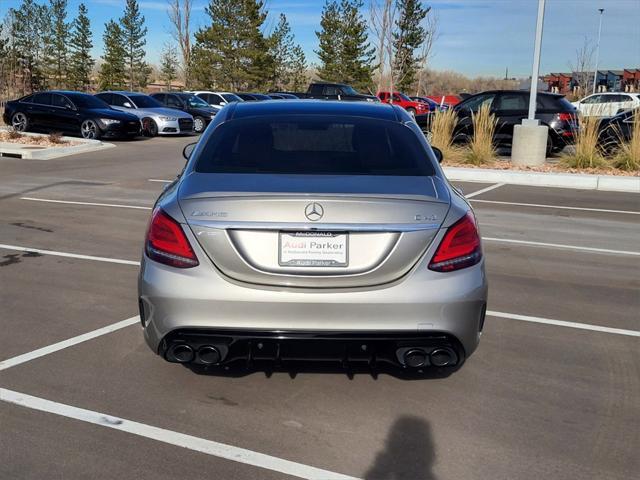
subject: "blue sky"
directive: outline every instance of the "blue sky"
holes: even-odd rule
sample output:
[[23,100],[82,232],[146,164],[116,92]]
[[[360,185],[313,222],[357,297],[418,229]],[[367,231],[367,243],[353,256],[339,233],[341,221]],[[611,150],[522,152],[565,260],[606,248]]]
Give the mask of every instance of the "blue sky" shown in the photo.
[[[510,76],[530,76],[537,7],[538,0],[425,0],[425,5],[431,5],[438,17],[440,35],[435,45],[431,67],[441,70],[453,70],[470,75],[491,75],[502,76],[508,67]],[[575,60],[575,50],[582,46],[585,36],[595,42],[598,24],[597,8],[605,8],[600,56],[600,67],[614,69],[629,67],[640,67],[640,0],[547,0],[541,67],[542,72],[568,71],[568,62]],[[314,31],[318,29],[323,0],[267,0],[270,16],[266,28],[272,29],[280,12],[287,14],[297,40],[302,46],[310,61],[316,61],[317,38]],[[147,40],[149,60],[156,63],[163,44],[171,40],[165,0],[139,1],[149,29]],[[123,10],[124,0],[86,0],[93,28],[96,57],[101,54],[104,23],[111,18],[118,18]],[[204,10],[207,0],[194,0],[194,27],[206,26],[208,18]],[[8,8],[19,5],[19,0],[0,0],[0,17],[4,16]],[[69,13],[75,15],[79,1],[69,0]]]

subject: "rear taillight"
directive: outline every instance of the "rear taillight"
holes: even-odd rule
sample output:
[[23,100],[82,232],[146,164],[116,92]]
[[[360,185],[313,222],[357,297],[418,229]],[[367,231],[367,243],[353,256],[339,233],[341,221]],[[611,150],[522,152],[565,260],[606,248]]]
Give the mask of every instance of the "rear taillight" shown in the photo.
[[429,265],[429,269],[440,272],[448,272],[472,266],[480,262],[482,256],[481,243],[475,219],[470,210],[465,216],[449,228],[437,249]]
[[558,119],[561,121],[565,121],[569,122],[574,120],[574,115],[570,113],[559,113],[558,115]]
[[145,250],[148,257],[157,262],[178,268],[188,268],[197,266],[199,263],[195,254],[180,224],[159,208],[153,212],[146,239]]

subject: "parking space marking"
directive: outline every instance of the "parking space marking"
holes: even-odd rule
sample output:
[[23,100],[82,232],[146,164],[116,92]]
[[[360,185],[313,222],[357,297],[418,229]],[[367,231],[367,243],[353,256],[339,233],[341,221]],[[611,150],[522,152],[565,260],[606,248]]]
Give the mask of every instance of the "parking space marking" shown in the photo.
[[78,205],[95,206],[106,207],[125,208],[132,209],[151,210],[151,207],[139,206],[120,204],[113,204],[90,202],[59,200],[48,199],[29,197],[21,197],[21,201],[22,200],[51,203],[66,204]]
[[311,480],[358,480],[357,478],[299,463],[254,451],[141,423],[126,419],[112,416],[102,413],[52,401],[42,398],[6,389],[0,388],[0,400],[30,409],[53,414],[72,419],[124,432],[220,458],[300,478]]
[[[514,202],[498,201],[490,200],[474,199],[470,202],[477,203],[495,204],[504,205],[521,206],[525,207],[540,208],[557,209],[572,210],[592,212],[625,214],[640,215],[640,211],[630,211],[606,209],[579,207],[563,206],[540,204],[535,204]],[[466,197],[469,198],[472,194]]]
[[608,327],[582,323],[557,320],[538,317],[491,311],[487,311],[486,315],[506,319],[545,324],[593,331],[636,337],[640,337],[640,331]]
[[174,181],[172,180],[154,179],[148,179],[149,182],[166,183],[171,183]]
[[505,185],[505,183],[497,183],[495,184],[487,187],[473,192],[464,196],[468,199],[472,198],[476,196],[496,189],[501,187]]
[[67,348],[84,342],[116,331],[140,322],[140,316],[135,316],[101,328],[55,343],[27,353],[16,356],[0,362],[0,371],[13,367]]
[[579,251],[602,254],[611,254],[633,256],[640,256],[640,252],[632,251],[627,251],[588,247],[562,244],[558,244],[521,240],[500,238],[488,237],[482,237],[482,241],[487,241],[499,243],[504,243],[537,247],[543,247]]
[[39,253],[44,255],[48,255],[95,261],[120,264],[139,266],[141,262],[136,261],[112,258],[87,255],[78,254],[49,250],[27,247],[4,244],[0,244],[0,249],[28,252]]

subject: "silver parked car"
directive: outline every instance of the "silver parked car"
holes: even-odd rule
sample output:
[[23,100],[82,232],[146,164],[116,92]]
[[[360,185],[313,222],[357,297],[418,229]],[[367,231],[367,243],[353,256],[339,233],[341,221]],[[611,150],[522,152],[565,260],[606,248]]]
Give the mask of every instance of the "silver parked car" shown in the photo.
[[139,305],[145,339],[152,350],[169,361],[199,365],[252,364],[293,360],[334,360],[344,362],[390,363],[410,370],[429,366],[456,369],[477,348],[486,310],[487,287],[481,243],[474,215],[467,201],[448,182],[439,165],[440,152],[430,148],[416,123],[401,107],[360,102],[283,101],[277,102],[238,102],[221,110],[196,146],[179,178],[167,187],[155,205],[147,233],[139,279]]
[[95,95],[115,109],[136,115],[141,121],[143,134],[150,136],[186,134],[194,132],[194,120],[192,116],[180,110],[168,108],[153,98],[145,94],[141,93],[122,91],[109,91],[105,92],[101,92]]

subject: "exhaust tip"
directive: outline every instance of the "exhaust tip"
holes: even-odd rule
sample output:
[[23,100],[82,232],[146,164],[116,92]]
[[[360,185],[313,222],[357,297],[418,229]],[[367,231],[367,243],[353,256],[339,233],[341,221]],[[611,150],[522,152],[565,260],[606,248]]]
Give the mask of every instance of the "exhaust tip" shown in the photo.
[[435,348],[431,353],[429,358],[432,365],[438,367],[442,367],[451,365],[455,363],[455,354],[448,349],[442,348]]
[[192,347],[186,344],[177,344],[170,348],[169,355],[174,358],[177,362],[181,363],[185,363],[190,362],[194,359],[194,352]]
[[210,365],[219,363],[221,359],[221,355],[219,350],[215,346],[207,345],[199,348],[197,354],[198,360],[204,364]]
[[421,367],[425,365],[427,360],[427,356],[426,352],[422,349],[410,349],[405,353],[403,358],[405,365],[414,368]]

